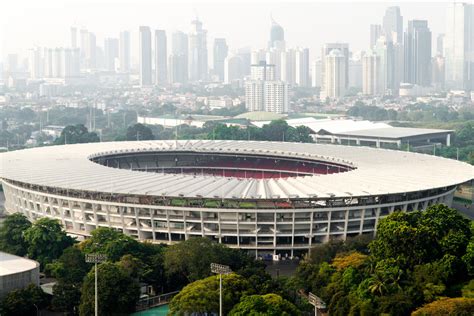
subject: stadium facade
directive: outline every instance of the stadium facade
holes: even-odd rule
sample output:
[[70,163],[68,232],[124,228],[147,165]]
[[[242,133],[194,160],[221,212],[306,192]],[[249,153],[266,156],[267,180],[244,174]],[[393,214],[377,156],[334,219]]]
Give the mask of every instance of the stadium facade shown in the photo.
[[453,194],[457,186],[474,178],[474,167],[465,163],[433,156],[390,150],[332,145],[271,142],[190,140],[186,141],[151,141],[78,144],[29,149],[1,154],[0,178],[5,194],[5,207],[8,212],[21,212],[33,221],[42,217],[58,218],[69,233],[87,237],[94,228],[111,227],[140,240],[161,243],[171,243],[197,236],[206,237],[230,246],[254,252],[256,256],[267,255],[299,256],[315,244],[362,234],[374,234],[379,219],[397,210],[405,211],[422,210],[436,203],[451,205]]

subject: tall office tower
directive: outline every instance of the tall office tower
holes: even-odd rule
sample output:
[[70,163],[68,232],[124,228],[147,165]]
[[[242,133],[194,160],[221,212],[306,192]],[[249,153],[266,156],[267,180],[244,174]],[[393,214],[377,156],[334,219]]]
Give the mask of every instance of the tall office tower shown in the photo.
[[321,58],[323,62],[321,71],[323,88],[326,82],[325,78],[326,60],[326,56],[329,55],[332,50],[338,50],[340,54],[342,54],[344,58],[344,63],[345,77],[344,75],[345,80],[344,91],[346,91],[349,87],[349,44],[345,43],[330,43],[323,45],[322,49]]
[[309,64],[309,48],[297,48],[295,56],[295,70],[296,84],[300,87],[310,87]]
[[104,68],[109,71],[115,71],[117,67],[116,66],[116,61],[118,57],[119,53],[119,40],[116,38],[106,38],[104,41]]
[[58,78],[62,77],[63,71],[63,64],[62,60],[63,56],[63,51],[59,48],[54,48],[52,52],[52,77],[57,78]]
[[188,36],[184,33],[180,31],[177,31],[172,34],[172,41],[171,54],[169,57],[169,83],[179,83],[183,84],[187,82],[188,78]]
[[383,32],[387,39],[397,43],[403,43],[403,18],[400,13],[400,8],[396,6],[386,8],[385,16],[383,18]]
[[262,61],[258,64],[251,65],[251,75],[250,79],[253,80],[259,80],[274,81],[275,79],[275,66],[271,64],[268,64],[264,61]]
[[75,49],[75,48],[79,47],[77,45],[77,29],[76,27],[72,27],[70,28],[71,44],[71,48]]
[[352,57],[349,61],[349,73],[348,71],[349,79],[349,87],[351,88],[362,89],[362,81],[363,77],[362,70],[362,60],[360,56],[356,58]]
[[323,96],[334,99],[340,98],[344,96],[347,90],[348,74],[347,70],[346,55],[338,49],[333,49],[325,58],[325,77]]
[[208,75],[208,61],[207,38],[207,30],[202,29],[202,22],[197,18],[191,22],[192,26],[191,31],[189,34],[189,57],[188,55],[189,63],[189,79],[192,81],[206,80]]
[[236,55],[231,55],[233,56],[229,56],[225,59],[224,66],[224,81],[226,84],[230,84],[238,80],[239,80],[243,79],[244,75],[243,74],[243,64],[242,59],[240,56]]
[[436,89],[439,90],[443,90],[445,85],[445,59],[442,55],[438,55],[432,58],[432,82]]
[[452,3],[448,9],[447,14],[446,34],[444,44],[444,56],[446,60],[446,87],[450,89],[462,89],[468,91],[474,90],[474,4],[460,3]]
[[282,26],[280,26],[272,17],[272,23],[270,31],[270,40],[268,44],[268,48],[276,48],[284,51],[285,47],[284,30]]
[[436,41],[436,54],[439,55],[444,56],[444,42],[445,34],[438,34]]
[[168,83],[168,76],[167,53],[167,38],[165,30],[156,30],[155,33],[155,79],[157,85],[164,84]]
[[41,50],[38,46],[34,48],[29,50],[29,66],[30,78],[35,79],[37,79],[43,77],[43,60],[41,52]]
[[282,50],[278,48],[271,48],[266,52],[265,57],[266,64],[271,65],[269,64],[274,65],[274,80],[280,80],[281,78],[281,54]]
[[405,33],[404,42],[404,82],[415,84],[422,86],[430,86],[431,82],[431,32],[428,26],[428,22],[425,20],[409,20],[407,30]]
[[281,52],[281,80],[289,84],[290,86],[294,86],[296,83],[296,53],[295,49],[288,49],[285,51]]
[[119,46],[119,66],[120,72],[129,72],[130,70],[130,32],[128,31],[122,31],[121,33],[120,31]]
[[242,74],[243,76],[247,76],[250,75],[251,58],[251,50],[249,47],[245,47],[237,50],[237,55],[241,58],[242,62]]
[[45,48],[43,52],[43,73],[44,77],[49,78],[50,78],[53,76],[52,67],[53,60],[52,59],[52,54],[53,56],[52,49],[50,48]]
[[18,59],[18,55],[16,54],[8,54],[7,57],[7,62],[6,71],[10,74],[17,72],[19,70]]
[[362,66],[363,80],[362,88],[363,94],[368,95],[380,95],[384,94],[383,81],[382,75],[383,75],[381,59],[374,51],[370,50],[362,57]]
[[372,49],[376,43],[376,42],[381,35],[383,34],[382,30],[382,26],[379,24],[371,24],[370,27],[370,48]]
[[257,50],[255,50],[251,52],[251,65],[258,64],[263,61],[267,62],[266,61],[266,52],[268,51],[261,49]]
[[321,73],[322,63],[321,59],[319,59],[314,61],[313,60],[312,66],[312,70],[311,68],[312,73],[311,77],[312,81],[312,87],[321,87],[322,83],[321,82]]
[[380,67],[379,65],[380,73],[378,77],[377,77],[380,83],[377,93],[382,94],[396,95],[398,93],[400,82],[397,76],[396,61],[396,52],[392,41],[387,40],[385,36],[381,36],[378,40],[374,48],[374,52],[379,56],[380,60]]
[[213,55],[213,69],[214,73],[218,78],[219,81],[224,81],[224,75],[225,61],[228,55],[228,47],[225,38],[217,38],[214,40]]
[[287,113],[289,109],[288,108],[288,96],[289,86],[287,83],[280,81],[264,81],[264,111],[268,112],[279,113]]
[[152,85],[152,57],[151,36],[151,32],[149,26],[139,26],[139,66],[140,86],[148,86]]

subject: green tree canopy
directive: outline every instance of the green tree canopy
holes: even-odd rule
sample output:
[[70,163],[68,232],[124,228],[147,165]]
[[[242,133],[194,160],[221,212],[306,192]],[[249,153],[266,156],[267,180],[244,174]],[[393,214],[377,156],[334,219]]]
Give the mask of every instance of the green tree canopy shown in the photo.
[[151,140],[155,139],[151,129],[147,126],[140,123],[137,123],[127,128],[126,136],[126,140],[132,141],[137,140]]
[[94,142],[99,142],[100,140],[98,136],[95,132],[89,132],[85,126],[81,124],[75,125],[69,125],[65,127],[61,133],[60,137],[57,138],[54,143],[58,145],[63,144],[89,143]]
[[32,315],[37,315],[37,307],[39,311],[40,310],[48,305],[48,298],[41,288],[33,284],[31,284],[23,289],[14,290],[5,295],[0,303],[0,314],[3,316]]
[[[128,315],[134,311],[137,302],[139,298],[140,291],[138,282],[129,275],[126,270],[116,263],[104,262],[98,266],[98,289],[99,315]],[[94,290],[95,280],[94,268],[92,268],[85,278],[82,288],[81,302],[79,307],[80,315],[87,316],[94,314],[94,302],[95,294]]]
[[244,296],[239,303],[235,305],[229,313],[229,316],[297,316],[301,314],[296,307],[290,302],[284,299],[279,295],[271,293],[272,294]]
[[24,233],[25,240],[28,245],[28,256],[40,262],[40,263],[43,268],[47,264],[60,257],[63,251],[74,243],[74,239],[68,236],[62,229],[62,227],[58,220],[47,218],[42,218],[38,220],[29,228]]
[[474,315],[474,298],[444,298],[427,304],[413,312],[411,316],[443,316],[447,315],[454,316],[469,316]]
[[[219,276],[214,275],[194,282],[189,284],[180,291],[172,300],[170,304],[170,313],[173,315],[188,315],[192,313],[217,313],[219,310]],[[234,305],[238,303],[242,295],[253,294],[251,285],[245,278],[237,274],[234,273],[222,276],[223,287],[223,313],[226,314],[231,310]]]
[[23,235],[24,231],[31,227],[31,224],[28,220],[23,214],[19,213],[14,213],[6,217],[3,223],[0,227],[0,250],[9,253],[20,256],[26,255],[28,246],[25,240]]

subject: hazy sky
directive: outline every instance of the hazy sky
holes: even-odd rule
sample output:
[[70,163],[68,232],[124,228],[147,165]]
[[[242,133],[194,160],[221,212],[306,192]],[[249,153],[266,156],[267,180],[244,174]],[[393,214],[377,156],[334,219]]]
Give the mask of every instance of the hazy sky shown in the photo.
[[178,29],[187,32],[190,27],[190,22],[197,13],[208,32],[209,50],[215,37],[225,37],[231,51],[239,47],[250,46],[254,49],[265,47],[269,37],[270,15],[284,27],[287,46],[310,47],[311,59],[319,56],[321,45],[327,42],[348,42],[352,51],[367,49],[369,38],[369,24],[381,23],[386,6],[400,5],[405,27],[409,19],[427,19],[433,34],[434,43],[438,34],[445,31],[445,12],[449,2],[445,1],[420,1],[416,2],[404,1],[395,2],[383,1],[311,1],[223,0],[219,1],[149,0],[1,0],[0,9],[0,36],[2,48],[1,56],[14,52],[25,54],[28,48],[35,46],[57,47],[70,45],[69,28],[73,25],[86,28],[97,35],[97,44],[103,46],[103,37],[118,37],[119,31],[126,29],[132,31],[132,56],[136,56],[138,51],[137,32],[139,25],[148,25],[152,28],[161,28],[170,32]]

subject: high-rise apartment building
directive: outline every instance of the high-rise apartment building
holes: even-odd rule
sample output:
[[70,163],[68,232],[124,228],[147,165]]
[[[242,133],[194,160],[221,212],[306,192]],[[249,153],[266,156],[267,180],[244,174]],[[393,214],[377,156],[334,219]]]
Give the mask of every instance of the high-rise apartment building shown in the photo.
[[165,84],[168,80],[167,49],[167,38],[165,30],[156,30],[155,33],[155,81],[157,85]]
[[131,48],[130,41],[130,32],[128,31],[122,31],[121,33],[120,31],[119,46],[119,68],[120,72],[124,72],[125,73],[130,71],[130,52]]
[[432,38],[430,29],[428,27],[428,22],[425,20],[410,20],[404,38],[404,82],[415,84],[422,86],[431,86],[431,60],[432,56],[431,52]]
[[470,91],[474,91],[474,4],[455,2],[450,5],[447,12],[446,27],[446,33],[444,41],[444,50],[446,78],[446,87],[450,89],[460,89]]
[[152,85],[152,59],[151,32],[149,26],[140,26],[139,29],[139,77],[141,86],[148,86]]
[[282,52],[281,53],[281,80],[289,84],[290,86],[294,86],[296,83],[296,50],[294,49],[288,49]]
[[191,22],[192,27],[188,37],[189,43],[189,80],[193,81],[206,80],[208,76],[208,61],[207,38],[207,30],[203,29],[201,21],[197,18]]
[[41,50],[38,46],[34,48],[29,50],[29,66],[30,78],[34,79],[38,79],[43,77],[43,59]]
[[324,84],[323,97],[326,98],[336,99],[344,96],[347,90],[348,74],[347,70],[346,55],[338,49],[333,49],[325,58],[325,73],[324,77],[325,79]]
[[362,90],[363,94],[368,95],[381,95],[385,93],[384,88],[382,84],[384,80],[381,59],[382,58],[370,49],[362,58],[362,72],[363,76],[362,85]]
[[325,76],[326,62],[326,56],[330,54],[332,50],[337,50],[342,55],[344,63],[344,70],[345,72],[344,77],[345,83],[343,89],[345,93],[349,87],[349,44],[345,43],[330,43],[323,45],[321,56],[323,62],[321,71],[323,88],[326,82]]
[[213,69],[214,75],[216,75],[219,81],[224,81],[225,71],[224,72],[225,65],[225,61],[228,55],[228,47],[225,38],[216,38],[215,40],[214,38],[213,55]]
[[274,81],[275,79],[275,65],[266,63],[265,61],[262,61],[258,64],[251,65],[251,74],[250,79],[253,80],[261,80]]
[[434,87],[438,90],[443,90],[445,86],[445,59],[442,55],[438,55],[432,58],[432,82]]
[[77,42],[77,29],[76,27],[72,27],[70,28],[71,44],[71,48],[73,48],[74,49],[78,47]]
[[95,34],[84,29],[80,31],[80,39],[81,45],[80,49],[81,55],[81,65],[83,69],[92,70],[96,69],[97,65],[97,51],[96,38]]
[[312,81],[312,87],[321,87],[322,85],[321,78],[322,78],[321,74],[322,64],[322,60],[320,59],[313,61],[312,66],[311,73],[312,73],[311,77]]
[[231,55],[226,58],[224,64],[224,81],[226,84],[230,84],[238,80],[240,80],[244,77],[243,68],[243,64],[242,59],[240,56],[236,55]]

